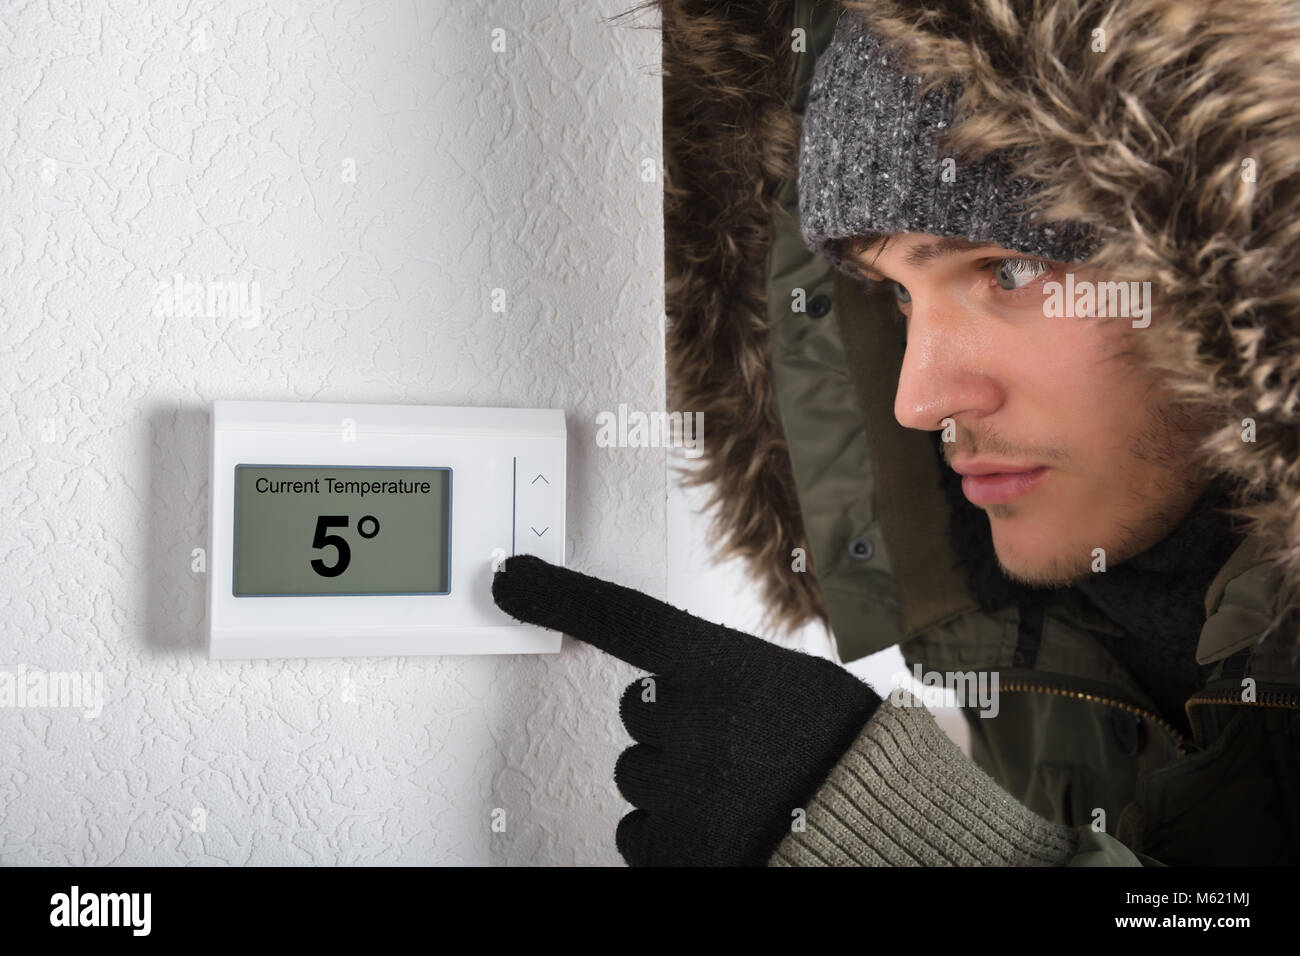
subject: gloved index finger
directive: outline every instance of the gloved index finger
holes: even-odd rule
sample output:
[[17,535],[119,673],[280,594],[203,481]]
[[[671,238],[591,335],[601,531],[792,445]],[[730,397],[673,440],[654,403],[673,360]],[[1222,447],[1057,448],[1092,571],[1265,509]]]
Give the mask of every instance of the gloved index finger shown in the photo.
[[497,606],[517,620],[560,631],[602,650],[643,670],[661,673],[685,657],[694,656],[705,646],[722,638],[722,628],[636,590],[546,562],[536,556],[525,554],[508,557],[493,579],[492,592]]

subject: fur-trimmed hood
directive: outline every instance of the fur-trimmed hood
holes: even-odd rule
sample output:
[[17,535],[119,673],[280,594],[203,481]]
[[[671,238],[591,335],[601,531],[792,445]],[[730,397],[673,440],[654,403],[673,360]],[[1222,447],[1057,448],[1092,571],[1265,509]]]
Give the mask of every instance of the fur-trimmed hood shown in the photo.
[[[705,413],[709,437],[700,466],[689,479],[712,487],[718,555],[741,555],[763,587],[772,623],[781,628],[828,616],[825,567],[843,555],[809,554],[815,574],[798,573],[790,557],[808,544],[810,500],[829,465],[801,467],[793,423],[813,386],[782,370],[825,359],[824,388],[834,387],[844,365],[814,333],[779,331],[774,324],[774,267],[803,269],[809,285],[827,281],[826,264],[778,258],[776,245],[788,239],[802,105],[818,46],[843,8],[859,9],[927,86],[958,82],[963,91],[949,145],[973,161],[997,151],[1040,187],[1038,207],[1046,217],[1088,224],[1106,240],[1088,264],[1117,281],[1151,281],[1162,308],[1141,340],[1174,391],[1221,422],[1200,451],[1208,468],[1240,479],[1244,495],[1237,512],[1276,545],[1265,553],[1278,564],[1283,609],[1300,605],[1300,4],[1275,0],[1127,0],[1123,3],[1053,0],[965,3],[924,0],[736,2],[725,4],[660,0],[664,40],[665,227],[670,408]],[[823,461],[843,462],[848,438]]]

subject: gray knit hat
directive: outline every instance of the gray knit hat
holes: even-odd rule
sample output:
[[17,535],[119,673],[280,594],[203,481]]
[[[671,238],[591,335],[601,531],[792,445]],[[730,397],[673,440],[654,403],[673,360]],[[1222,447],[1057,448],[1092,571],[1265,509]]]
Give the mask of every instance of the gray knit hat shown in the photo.
[[1042,225],[1014,201],[1032,193],[1032,181],[1012,178],[1006,162],[994,155],[977,164],[958,164],[954,182],[942,181],[943,159],[938,153],[938,136],[951,124],[958,91],[953,85],[932,90],[918,103],[921,77],[897,72],[896,57],[868,28],[862,15],[848,9],[840,16],[832,41],[816,64],[805,112],[799,162],[798,192],[803,237],[807,246],[841,267],[840,258],[828,241],[868,233],[920,232],[942,237],[959,237],[1064,262],[1083,261],[1099,244],[1097,236],[1081,224],[1069,222]]

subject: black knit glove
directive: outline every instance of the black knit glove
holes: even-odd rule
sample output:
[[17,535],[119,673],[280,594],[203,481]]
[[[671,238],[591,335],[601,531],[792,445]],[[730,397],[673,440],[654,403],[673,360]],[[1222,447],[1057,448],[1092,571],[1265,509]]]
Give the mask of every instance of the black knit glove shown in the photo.
[[638,591],[550,564],[530,554],[509,557],[493,579],[493,597],[499,607],[514,618],[568,634],[654,675],[629,684],[621,699],[620,716],[636,744],[621,753],[613,774],[622,796],[637,808],[622,818],[616,832],[616,847],[630,865],[763,865],[792,824],[794,810],[805,807],[836,762],[846,752],[882,699],[867,685],[830,660],[782,648],[748,634],[701,619]]

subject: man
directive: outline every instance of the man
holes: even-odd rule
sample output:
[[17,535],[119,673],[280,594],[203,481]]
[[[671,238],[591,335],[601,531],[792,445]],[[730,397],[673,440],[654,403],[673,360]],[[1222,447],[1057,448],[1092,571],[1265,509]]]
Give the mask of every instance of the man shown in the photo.
[[828,618],[843,660],[898,644],[918,671],[990,680],[992,701],[964,700],[972,751],[968,760],[907,693],[877,693],[839,667],[694,618],[628,589],[518,555],[493,582],[496,602],[515,617],[563,630],[652,673],[626,689],[619,710],[636,744],[621,755],[614,776],[632,810],[615,835],[630,863],[1131,865],[1300,862],[1300,682],[1295,661],[1300,401],[1293,225],[1300,210],[1298,20],[1261,1],[1232,7],[1139,0],[1112,9],[1057,0],[1033,5],[802,3],[725,6],[696,15],[664,2],[671,405],[707,414],[714,439],[700,477],[715,485],[730,550],[749,559],[780,622]]

